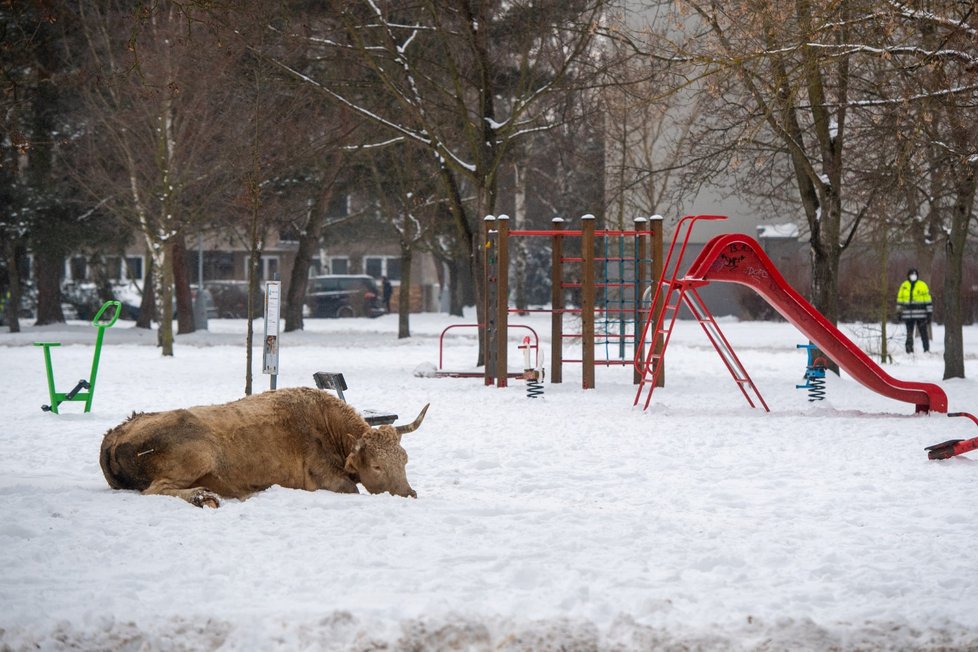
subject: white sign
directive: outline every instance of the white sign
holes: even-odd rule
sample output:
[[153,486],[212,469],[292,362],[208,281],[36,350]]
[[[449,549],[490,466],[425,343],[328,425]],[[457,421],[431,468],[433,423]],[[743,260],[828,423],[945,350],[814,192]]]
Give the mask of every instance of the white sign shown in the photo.
[[270,281],[266,283],[265,300],[264,340],[263,353],[263,373],[277,375],[279,363],[279,333],[281,290],[281,281]]

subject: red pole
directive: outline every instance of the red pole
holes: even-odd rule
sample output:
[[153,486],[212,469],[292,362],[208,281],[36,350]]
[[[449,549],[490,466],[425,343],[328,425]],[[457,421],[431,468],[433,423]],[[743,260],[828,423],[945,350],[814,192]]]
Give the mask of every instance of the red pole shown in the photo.
[[[651,256],[651,276],[653,291],[653,296],[660,293],[660,300],[652,314],[653,323],[657,323],[663,309],[661,293],[656,292],[663,279],[664,262],[663,257],[663,232],[664,220],[661,215],[652,215],[650,219],[650,227],[652,231]],[[662,355],[664,347],[663,333],[659,333],[654,336],[652,345],[656,354]],[[664,358],[659,357],[659,363],[661,369],[656,382],[656,387],[665,387],[665,375]]]

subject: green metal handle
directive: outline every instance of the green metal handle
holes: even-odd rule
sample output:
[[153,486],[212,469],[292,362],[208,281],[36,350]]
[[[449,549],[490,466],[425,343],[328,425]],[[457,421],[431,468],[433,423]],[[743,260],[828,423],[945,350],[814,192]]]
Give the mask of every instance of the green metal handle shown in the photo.
[[[122,306],[120,301],[115,300],[111,300],[104,303],[91,322],[94,327],[107,328],[113,326],[120,316]],[[115,311],[110,321],[106,323],[99,322],[106,309],[111,306],[115,306]]]

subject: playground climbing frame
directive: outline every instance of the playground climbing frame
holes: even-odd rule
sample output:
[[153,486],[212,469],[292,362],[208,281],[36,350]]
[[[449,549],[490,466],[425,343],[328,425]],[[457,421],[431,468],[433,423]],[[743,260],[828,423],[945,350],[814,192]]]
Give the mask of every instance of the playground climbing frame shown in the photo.
[[[642,331],[642,322],[649,307],[644,300],[647,288],[659,284],[662,273],[662,218],[635,218],[633,230],[598,230],[593,214],[582,216],[579,230],[566,229],[563,218],[554,218],[550,230],[510,230],[508,216],[486,216],[483,226],[483,241],[486,249],[485,344],[485,385],[507,386],[509,315],[520,310],[509,305],[510,238],[549,238],[551,247],[551,307],[531,311],[551,313],[550,383],[562,383],[564,363],[580,363],[582,367],[582,387],[587,389],[595,387],[595,366],[631,366],[635,355],[642,355],[638,336]],[[566,358],[564,344],[569,338],[581,341],[581,358]],[[579,315],[580,332],[566,333],[565,315]],[[579,295],[579,306],[567,306],[565,295],[569,291]],[[567,255],[568,243],[578,245],[579,255]],[[604,343],[604,357],[598,360],[595,350]],[[661,341],[652,341],[651,346],[662,346]],[[632,379],[639,383],[639,374],[635,372]],[[576,269],[575,273],[567,274],[567,267]]]

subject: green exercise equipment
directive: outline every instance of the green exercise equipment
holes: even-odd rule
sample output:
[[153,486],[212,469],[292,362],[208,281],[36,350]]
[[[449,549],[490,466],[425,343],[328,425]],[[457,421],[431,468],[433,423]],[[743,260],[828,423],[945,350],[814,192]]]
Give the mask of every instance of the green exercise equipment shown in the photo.
[[[94,394],[101,349],[105,330],[115,324],[121,312],[121,302],[112,300],[104,303],[91,322],[98,330],[95,346],[93,361],[89,379],[80,379],[73,389],[66,393],[62,393],[55,390],[54,377],[50,348],[62,345],[60,342],[34,342],[35,346],[43,347],[46,370],[48,389],[51,401],[50,405],[42,405],[41,410],[59,413],[58,406],[65,401],[85,401],[85,407],[84,412],[90,412]],[[110,320],[103,322],[102,316],[110,306],[116,308]]]

